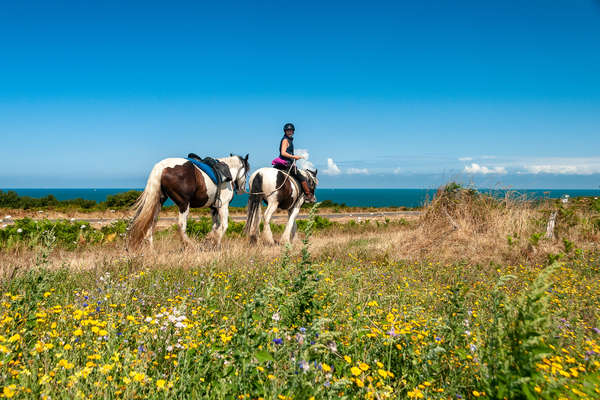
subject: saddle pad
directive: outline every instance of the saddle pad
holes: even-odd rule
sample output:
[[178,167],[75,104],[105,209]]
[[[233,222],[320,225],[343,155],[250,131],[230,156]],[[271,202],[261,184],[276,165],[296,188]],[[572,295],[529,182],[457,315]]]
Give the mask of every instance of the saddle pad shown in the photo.
[[185,158],[206,173],[210,178],[216,186],[218,183],[217,178],[214,171],[210,166],[195,159],[189,158]]

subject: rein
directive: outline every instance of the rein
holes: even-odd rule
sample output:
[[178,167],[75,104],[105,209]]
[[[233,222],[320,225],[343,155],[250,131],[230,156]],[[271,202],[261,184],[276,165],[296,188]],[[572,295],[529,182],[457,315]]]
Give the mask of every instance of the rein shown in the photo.
[[[290,177],[290,173],[292,168],[296,165],[296,160],[294,160],[291,164],[286,173],[286,177],[281,185],[264,197],[269,197],[274,193],[281,189],[285,184]],[[253,192],[247,191],[244,187],[244,192],[250,195],[253,195],[266,194],[266,192]]]

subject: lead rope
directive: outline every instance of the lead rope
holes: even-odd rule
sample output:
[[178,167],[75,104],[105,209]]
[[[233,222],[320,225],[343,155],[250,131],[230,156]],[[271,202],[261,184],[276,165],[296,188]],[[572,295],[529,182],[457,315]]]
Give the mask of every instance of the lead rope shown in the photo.
[[[286,173],[286,177],[281,185],[271,192],[266,196],[264,197],[269,197],[283,187],[289,178],[290,176],[291,169],[295,166],[296,162],[296,160],[294,160],[291,164],[289,168]],[[250,195],[266,194],[266,192],[251,192],[247,191],[244,187],[244,192]]]

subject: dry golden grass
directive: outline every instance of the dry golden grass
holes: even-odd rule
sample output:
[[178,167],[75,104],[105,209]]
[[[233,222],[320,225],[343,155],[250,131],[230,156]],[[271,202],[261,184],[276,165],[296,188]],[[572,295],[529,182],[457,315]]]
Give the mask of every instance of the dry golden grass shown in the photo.
[[[500,201],[472,191],[461,189],[451,190],[441,189],[432,202],[425,208],[422,216],[400,223],[393,221],[389,224],[376,226],[374,222],[352,225],[337,225],[315,233],[311,241],[311,252],[316,259],[335,259],[341,262],[352,254],[368,260],[438,261],[443,263],[462,262],[485,265],[493,264],[545,263],[549,257],[566,251],[563,239],[573,242],[573,248],[597,252],[600,235],[596,226],[591,223],[591,216],[585,209],[564,207],[558,216],[555,239],[540,238],[538,243],[531,239],[534,234],[545,233],[548,215],[558,207],[555,202],[535,202],[509,195]],[[68,267],[76,270],[95,269],[118,262],[132,262],[145,266],[185,267],[214,264],[235,266],[273,262],[282,252],[281,246],[250,245],[245,237],[230,237],[225,239],[219,249],[214,249],[207,240],[199,241],[193,246],[184,247],[176,234],[170,234],[156,241],[152,250],[146,247],[135,253],[127,252],[122,241],[103,245],[85,246],[73,251],[55,248],[44,258],[43,249],[28,249],[23,246],[0,252],[0,267],[4,276],[12,274],[14,269],[26,269],[41,262],[49,268]],[[294,255],[300,246],[300,240],[296,239]]]

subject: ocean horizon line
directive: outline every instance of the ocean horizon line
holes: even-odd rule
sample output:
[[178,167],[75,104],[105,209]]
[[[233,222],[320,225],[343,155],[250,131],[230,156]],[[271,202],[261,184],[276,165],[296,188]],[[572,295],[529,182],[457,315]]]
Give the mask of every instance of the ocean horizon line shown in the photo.
[[[144,190],[144,187],[0,187],[0,191],[9,190],[92,190]],[[562,190],[567,191],[596,191],[600,192],[600,188],[565,188],[523,187],[518,188],[508,187],[499,188],[483,187],[473,187],[466,185],[462,187],[480,190],[515,191],[523,190],[532,191],[558,191]],[[445,185],[433,187],[318,187],[317,190],[321,190],[325,189],[330,190],[436,190]]]

